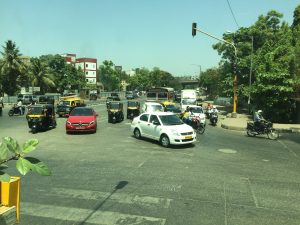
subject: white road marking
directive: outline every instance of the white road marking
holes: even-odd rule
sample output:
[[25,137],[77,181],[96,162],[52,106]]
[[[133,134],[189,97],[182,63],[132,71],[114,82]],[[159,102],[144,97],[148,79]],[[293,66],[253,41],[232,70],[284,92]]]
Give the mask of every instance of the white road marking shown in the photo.
[[[53,205],[39,204],[26,202],[22,202],[21,213],[27,215],[41,217],[51,218],[58,219],[64,221],[70,221],[79,222],[83,221],[87,223],[103,225],[133,224],[141,224],[146,223],[146,224],[150,223],[154,225],[165,225],[166,219],[152,217],[133,215],[120,213],[116,212],[104,211],[99,210],[95,211],[92,209],[75,208],[58,206]],[[90,217],[86,217],[90,215]]]
[[249,187],[253,200],[255,204],[256,209],[257,208],[260,208],[258,204],[258,201],[256,196],[254,192],[249,178],[245,177],[242,177],[242,179],[247,181]]
[[142,196],[128,194],[122,193],[114,193],[112,196],[111,193],[107,192],[92,191],[86,190],[59,188],[54,188],[49,191],[50,192],[44,193],[42,194],[47,195],[66,197],[82,199],[95,200],[99,200],[107,198],[109,195],[109,199],[112,200],[122,203],[128,204],[132,204],[132,203],[141,205],[142,206],[149,206],[153,205],[156,207],[168,208],[172,199],[156,197]]
[[292,154],[296,157],[299,158],[299,156],[291,149],[285,144],[281,141],[277,139],[278,142],[286,149]]

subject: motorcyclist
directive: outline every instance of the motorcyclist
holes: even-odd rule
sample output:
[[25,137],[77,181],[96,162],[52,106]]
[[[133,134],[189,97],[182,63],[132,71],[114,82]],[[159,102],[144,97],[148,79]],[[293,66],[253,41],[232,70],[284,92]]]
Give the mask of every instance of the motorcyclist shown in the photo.
[[17,107],[20,111],[22,116],[23,113],[24,114],[22,106],[22,102],[20,99],[17,104]]
[[189,108],[189,106],[187,106],[185,111],[184,111],[182,119],[184,123],[189,124],[191,124],[191,114],[192,114]]
[[209,109],[208,112],[209,114],[214,113],[218,113],[218,108],[217,110],[216,106],[211,106],[213,107]]
[[262,115],[262,110],[257,110],[259,111],[255,112],[253,118],[254,116],[253,121],[254,119],[254,126],[260,130],[263,130],[265,127],[267,122]]

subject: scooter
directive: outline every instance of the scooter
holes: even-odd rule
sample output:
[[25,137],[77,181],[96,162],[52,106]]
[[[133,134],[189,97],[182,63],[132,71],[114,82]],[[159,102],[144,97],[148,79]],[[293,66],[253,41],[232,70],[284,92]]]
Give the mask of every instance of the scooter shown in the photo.
[[22,113],[19,107],[18,106],[14,106],[9,110],[8,114],[9,116],[20,115],[24,115],[25,111],[25,106],[21,106],[22,108]]
[[201,121],[199,116],[193,116],[191,121],[191,125],[196,132],[196,133],[201,134],[203,134],[205,131],[205,126]]
[[217,126],[216,125],[218,121],[218,116],[216,112],[212,112],[214,113],[210,113],[210,121],[213,126]]

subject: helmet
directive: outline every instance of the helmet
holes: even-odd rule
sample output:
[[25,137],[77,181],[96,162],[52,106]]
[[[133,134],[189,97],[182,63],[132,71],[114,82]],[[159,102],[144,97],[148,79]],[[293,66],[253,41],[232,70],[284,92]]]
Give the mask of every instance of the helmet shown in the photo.
[[256,112],[261,113],[262,113],[262,110],[259,110]]
[[216,109],[216,106],[213,106],[213,109]]

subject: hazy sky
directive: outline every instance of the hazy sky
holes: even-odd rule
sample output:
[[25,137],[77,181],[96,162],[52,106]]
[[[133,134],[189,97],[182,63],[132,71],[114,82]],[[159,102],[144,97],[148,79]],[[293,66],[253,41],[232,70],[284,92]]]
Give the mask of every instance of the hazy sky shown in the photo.
[[[89,0],[83,1],[69,0],[0,0],[0,45],[3,46],[8,39],[14,40],[23,55],[36,56],[47,54],[76,53],[78,57],[93,57],[98,59],[98,65],[108,58],[118,65],[123,66],[123,70],[128,70],[139,67],[145,67],[149,69],[156,67],[169,72],[176,76],[183,75],[192,75],[199,74],[199,67],[191,64],[201,65],[202,71],[219,64],[220,56],[211,47],[217,41],[198,32],[196,37],[192,38],[191,31],[192,22],[198,22],[198,28],[219,37],[225,32],[237,30],[237,26],[231,14],[227,0],[212,0],[208,1],[198,0]],[[264,14],[273,9],[284,14],[284,20],[291,24],[295,7],[300,4],[299,0],[229,0],[239,26],[248,27],[256,21],[259,15]]]

